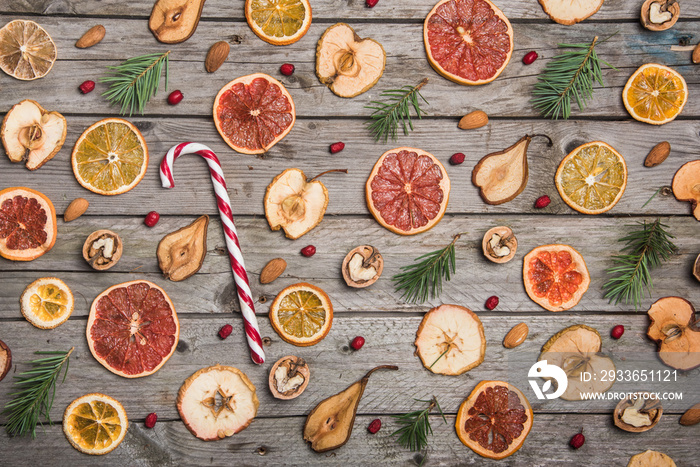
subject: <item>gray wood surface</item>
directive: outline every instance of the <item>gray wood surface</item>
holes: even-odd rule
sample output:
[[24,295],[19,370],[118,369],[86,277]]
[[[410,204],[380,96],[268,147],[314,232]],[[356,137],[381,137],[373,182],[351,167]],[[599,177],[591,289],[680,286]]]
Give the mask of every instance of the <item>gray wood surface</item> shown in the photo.
[[[625,465],[631,455],[651,448],[668,453],[680,466],[697,464],[692,450],[698,429],[677,424],[682,411],[700,400],[697,369],[679,373],[678,381],[664,389],[685,391],[683,400],[665,403],[661,423],[648,433],[630,434],[613,427],[611,412],[617,400],[588,402],[537,401],[523,375],[552,333],[581,322],[600,330],[604,352],[610,353],[618,367],[663,368],[646,336],[648,306],[661,296],[680,295],[700,305],[700,286],[690,273],[699,250],[698,222],[690,216],[690,206],[664,191],[643,206],[659,188],[669,186],[678,166],[700,157],[700,68],[690,63],[690,51],[677,46],[700,41],[700,2],[683,1],[681,19],[671,30],[653,34],[638,25],[640,0],[607,0],[595,16],[573,27],[552,23],[535,0],[496,0],[515,27],[515,48],[511,62],[499,79],[484,87],[463,87],[439,77],[425,60],[421,23],[435,0],[382,0],[371,10],[360,0],[312,0],[314,21],[304,39],[287,47],[265,44],[250,31],[243,16],[243,1],[207,0],[197,32],[185,43],[170,46],[156,42],[146,25],[154,0],[4,0],[0,6],[0,25],[16,18],[34,19],[46,28],[57,44],[59,58],[48,77],[25,83],[0,75],[0,115],[26,97],[68,117],[68,137],[56,158],[34,173],[0,156],[0,188],[22,185],[38,189],[51,197],[59,214],[57,243],[51,252],[27,264],[0,259],[0,338],[12,348],[15,374],[27,369],[34,351],[76,348],[66,382],[59,386],[51,416],[60,424],[39,431],[36,439],[10,439],[1,429],[0,464],[14,465],[418,465],[423,458],[399,446],[390,435],[398,427],[391,416],[421,407],[415,400],[437,396],[447,416],[447,425],[436,415],[425,465]],[[86,96],[76,90],[80,82],[104,76],[105,68],[135,54],[172,50],[170,89],[181,89],[186,99],[176,107],[166,105],[164,89],[146,107],[146,115],[129,117],[142,131],[150,149],[149,170],[139,186],[127,194],[105,198],[87,191],[75,181],[69,162],[73,145],[84,129],[101,118],[118,114],[103,98],[104,84]],[[162,370],[151,376],[131,381],[108,372],[90,354],[84,332],[92,299],[112,284],[135,279],[151,280],[164,288],[175,303],[181,326],[178,349]],[[419,236],[401,237],[382,228],[366,210],[364,181],[381,153],[398,146],[413,146],[429,151],[444,163],[453,184],[447,214],[433,230]],[[260,71],[281,79],[295,100],[298,119],[287,137],[262,157],[238,155],[224,144],[211,122],[212,98],[230,79]],[[182,381],[200,368],[217,363],[237,366],[252,379],[261,402],[258,416],[247,430],[220,442],[201,442],[191,435],[180,420],[174,401]],[[514,383],[528,396],[535,412],[533,429],[521,450],[503,462],[486,461],[458,441],[453,424],[459,405],[480,380],[498,379]],[[188,138],[211,146],[223,163],[263,337],[270,337],[265,365],[258,367],[248,358],[239,309],[207,169],[196,156],[182,157],[175,165],[175,189],[162,189],[157,168],[167,149]],[[596,50],[619,70],[604,70],[606,88],[597,87],[589,107],[566,121],[541,120],[529,101],[537,76],[562,42],[584,42],[618,32]],[[629,172],[628,187],[617,207],[602,216],[585,216],[572,211],[558,196],[552,177],[561,159],[577,145],[594,140],[605,140],[625,156]],[[431,374],[413,353],[415,334],[424,312],[440,303],[455,303],[474,309],[484,324],[487,346],[485,362],[463,376],[450,377]],[[388,54],[385,73],[374,89],[354,99],[338,98],[315,78],[315,44],[325,29],[338,21],[348,21],[360,35],[379,40]],[[607,303],[602,286],[628,225],[658,218],[668,225],[679,251],[653,273],[654,289],[637,312],[631,305]],[[522,282],[522,257],[536,245],[568,242],[583,254],[592,282],[577,308],[556,314],[546,311],[527,298]],[[319,226],[295,242],[268,228],[262,202],[266,187],[277,173],[296,166],[311,176],[332,168],[349,168],[349,174],[329,174],[322,179],[331,195],[326,217]],[[76,396],[101,391],[123,402],[131,423],[124,443],[106,457],[80,455],[64,438],[60,426],[63,410]],[[270,302],[283,287],[305,280],[326,289],[334,305],[335,317],[329,336],[314,347],[298,348],[281,341],[266,318]],[[684,74],[691,96],[681,117],[659,128],[631,120],[622,103],[621,90],[631,73],[644,62],[664,63]],[[400,371],[373,374],[359,408],[354,433],[347,445],[330,453],[317,455],[304,444],[301,432],[306,415],[319,401],[347,387],[376,364],[398,364]],[[526,134],[549,134],[554,145],[535,138],[529,148],[530,178],[520,197],[499,207],[484,204],[471,182],[471,168],[486,154],[506,148]],[[416,131],[394,143],[374,143],[365,127],[368,103],[386,89],[416,83],[428,76],[426,118],[415,123]],[[457,273],[438,298],[421,305],[406,304],[394,290],[391,277],[420,255],[443,247],[456,232],[465,232],[457,245]],[[159,239],[203,214],[209,214],[208,253],[200,273],[178,284],[163,279],[154,253]],[[69,321],[49,332],[36,329],[21,317],[18,298],[28,283],[45,276],[61,277],[73,290],[77,303]],[[311,367],[311,382],[303,395],[294,401],[274,400],[267,387],[268,370],[277,359],[290,353],[304,357]],[[383,277],[367,290],[348,289],[341,277],[339,267],[347,251],[360,244],[374,244],[386,259]],[[126,244],[121,262],[108,272],[93,272],[79,254],[86,235],[102,227],[118,232]],[[483,232],[496,225],[510,225],[520,242],[515,259],[503,266],[484,260],[480,245]],[[217,73],[206,74],[203,64],[207,49],[219,39],[231,43],[230,57]],[[262,286],[257,278],[262,267],[273,257],[285,257],[289,267],[277,281]],[[457,129],[458,118],[476,108],[489,113],[490,125],[470,132]],[[520,321],[529,324],[530,334],[524,345],[509,351],[500,344],[507,331]],[[647,152],[659,141],[670,141],[672,153],[664,164],[649,170],[642,165]],[[91,49],[75,49],[74,42],[95,23],[107,29],[105,40]],[[92,203],[86,215],[67,225],[59,218],[71,200],[83,196]],[[568,439],[583,427],[588,443],[578,452],[568,447]],[[0,407],[7,402],[13,389],[10,375],[0,383]],[[153,209],[163,215],[152,230],[143,226],[143,216]],[[553,201],[545,210],[534,210],[534,200],[546,193]],[[234,333],[224,342],[216,334],[225,322],[234,325]],[[277,71],[283,62],[295,63],[296,74],[285,78]],[[616,323],[627,327],[622,340],[612,340],[608,334]],[[159,422],[152,431],[142,425],[149,412],[158,412]],[[541,57],[531,66],[522,65],[522,55],[535,49]],[[497,310],[487,312],[483,302],[492,294],[501,297]],[[383,421],[382,431],[372,436],[365,428],[376,417]],[[327,145],[340,140],[346,143],[345,151],[330,156]],[[461,167],[446,164],[455,151],[467,154]],[[318,248],[314,258],[301,257],[299,250],[310,243]],[[358,334],[368,341],[358,353],[348,343]],[[645,389],[638,385],[617,382],[615,391]]]

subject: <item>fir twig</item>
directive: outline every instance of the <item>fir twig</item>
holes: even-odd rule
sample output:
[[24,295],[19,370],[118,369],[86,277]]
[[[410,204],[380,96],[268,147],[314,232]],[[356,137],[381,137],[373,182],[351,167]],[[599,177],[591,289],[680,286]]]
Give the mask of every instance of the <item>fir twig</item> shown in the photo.
[[614,256],[613,261],[617,265],[605,271],[613,277],[604,284],[605,297],[616,304],[622,301],[626,304],[634,303],[635,311],[640,306],[645,290],[650,293],[653,287],[650,271],[668,259],[675,251],[677,247],[671,241],[674,236],[666,232],[667,227],[658,219],[649,225],[645,222],[639,224],[642,228],[632,231],[618,241],[627,243],[621,251],[627,253]]
[[411,303],[424,303],[430,297],[438,297],[442,290],[442,279],[449,281],[456,268],[455,253],[455,243],[463,233],[456,234],[451,243],[444,248],[418,257],[413,264],[401,267],[402,272],[392,277],[397,292],[403,291],[402,298]]
[[107,66],[114,71],[114,75],[101,78],[99,82],[110,83],[109,89],[102,94],[112,104],[117,104],[121,105],[120,113],[132,115],[135,109],[143,115],[146,103],[157,93],[163,68],[165,68],[165,85],[166,91],[168,86],[169,66],[169,58],[170,50],[162,54],[158,53],[144,55],[130,58],[116,66]]
[[36,438],[36,426],[41,423],[38,418],[43,415],[51,425],[50,412],[54,401],[56,390],[56,382],[60,375],[61,370],[65,363],[64,382],[67,374],[69,363],[69,358],[74,349],[73,346],[68,352],[55,351],[39,351],[34,353],[47,356],[30,362],[33,368],[14,377],[17,390],[9,395],[13,397],[6,405],[3,412],[8,415],[7,422],[5,429],[10,436],[23,436],[31,434],[32,438]]
[[417,86],[405,86],[399,89],[383,91],[380,96],[386,101],[372,101],[366,108],[374,110],[367,124],[369,129],[376,141],[382,140],[386,143],[390,136],[393,142],[397,139],[397,131],[400,124],[404,134],[408,136],[409,130],[413,130],[413,123],[411,117],[411,108],[413,108],[418,119],[422,119],[422,112],[420,108],[420,100],[427,104],[427,100],[420,94],[420,89],[428,82],[428,78],[424,78]]
[[572,49],[558,55],[548,62],[535,85],[533,104],[544,117],[568,119],[571,113],[571,101],[575,100],[579,110],[584,110],[588,101],[592,97],[594,81],[604,87],[602,69],[603,64],[616,70],[613,66],[597,57],[595,46],[603,41],[599,42],[597,35],[591,43],[565,44],[558,44],[559,47]]
[[391,434],[398,437],[397,442],[402,446],[414,451],[423,451],[428,443],[428,435],[432,435],[433,433],[430,423],[429,416],[433,409],[437,408],[445,423],[447,423],[445,416],[439,405],[437,400],[434,395],[431,400],[424,400],[414,399],[419,402],[429,403],[428,407],[422,410],[415,411],[400,415],[393,415],[400,427],[400,428]]

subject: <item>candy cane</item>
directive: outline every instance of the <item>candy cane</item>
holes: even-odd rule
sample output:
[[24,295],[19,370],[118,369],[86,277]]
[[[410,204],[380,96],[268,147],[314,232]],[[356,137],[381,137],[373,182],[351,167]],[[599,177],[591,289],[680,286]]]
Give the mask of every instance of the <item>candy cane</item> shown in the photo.
[[223,172],[218,158],[210,148],[201,144],[189,142],[185,142],[172,147],[163,159],[160,166],[160,175],[163,188],[174,188],[173,167],[174,160],[181,155],[195,153],[207,160],[223,227],[230,260],[245,326],[245,330],[252,360],[258,364],[264,363],[265,357],[256,317],[247,275],[232,215],[232,211]]

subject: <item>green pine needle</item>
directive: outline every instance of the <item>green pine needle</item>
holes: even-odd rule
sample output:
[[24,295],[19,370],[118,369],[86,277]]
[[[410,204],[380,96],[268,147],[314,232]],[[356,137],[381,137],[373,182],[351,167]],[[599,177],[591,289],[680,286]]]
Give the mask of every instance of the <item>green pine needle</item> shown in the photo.
[[110,83],[109,89],[103,94],[111,104],[117,104],[121,105],[120,113],[132,115],[135,109],[143,115],[146,103],[157,93],[163,68],[165,68],[165,86],[167,91],[169,70],[169,58],[170,50],[162,54],[156,53],[139,56],[128,59],[117,66],[109,66],[108,69],[114,70],[113,76],[100,78],[100,82]]
[[571,114],[572,100],[575,100],[579,110],[584,110],[588,101],[592,97],[594,81],[604,87],[601,68],[603,64],[616,70],[613,66],[599,58],[595,51],[595,46],[599,43],[597,35],[591,43],[567,44],[557,44],[561,47],[573,49],[555,57],[547,63],[535,86],[533,104],[542,116],[554,119],[568,119]]
[[418,119],[422,118],[420,106],[420,100],[427,104],[427,100],[419,93],[420,89],[428,82],[428,78],[424,78],[417,86],[405,86],[399,89],[383,91],[380,96],[386,101],[372,101],[365,108],[374,110],[367,124],[369,129],[376,141],[382,140],[385,144],[390,136],[393,142],[397,140],[397,130],[401,125],[404,135],[408,135],[409,129],[413,131],[413,123],[411,117],[411,108],[413,108]]
[[670,240],[675,237],[666,232],[667,227],[658,219],[649,225],[645,222],[639,224],[642,228],[632,231],[618,241],[627,243],[621,251],[627,253],[614,256],[613,261],[617,265],[605,271],[613,277],[604,284],[603,288],[606,292],[605,298],[616,305],[622,301],[626,304],[633,303],[636,311],[641,304],[645,290],[651,292],[653,285],[650,272],[654,268],[659,266],[673,254],[677,248]]
[[437,400],[434,395],[431,400],[424,400],[414,399],[419,402],[429,403],[428,407],[423,410],[415,411],[400,415],[393,415],[400,427],[400,428],[391,434],[398,437],[397,442],[402,446],[413,451],[421,451],[428,445],[428,436],[433,434],[429,418],[430,413],[436,406],[445,423],[447,423],[445,416],[439,405]]
[[413,264],[401,268],[402,272],[392,277],[397,292],[403,291],[402,298],[411,303],[423,303],[430,297],[438,297],[442,290],[442,279],[449,281],[456,268],[455,253],[455,244],[462,234],[455,235],[451,243],[444,248],[418,257]]
[[74,348],[66,352],[56,351],[42,351],[34,352],[38,355],[46,355],[46,357],[29,362],[34,367],[14,377],[17,390],[9,395],[13,397],[5,406],[3,413],[7,414],[6,431],[10,436],[24,436],[31,434],[32,438],[36,438],[36,426],[41,423],[38,418],[43,415],[51,425],[50,412],[54,401],[56,390],[56,382],[64,365],[65,369],[63,381],[65,381],[69,364],[69,358]]

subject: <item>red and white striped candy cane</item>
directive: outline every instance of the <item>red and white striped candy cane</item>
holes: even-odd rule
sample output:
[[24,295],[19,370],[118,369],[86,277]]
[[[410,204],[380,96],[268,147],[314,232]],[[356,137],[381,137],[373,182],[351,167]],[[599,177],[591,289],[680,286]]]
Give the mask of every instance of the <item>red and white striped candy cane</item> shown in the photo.
[[184,154],[197,154],[205,159],[208,164],[224,231],[225,238],[243,317],[247,339],[253,361],[258,364],[264,363],[265,358],[251,294],[249,283],[232,215],[232,211],[223,172],[218,158],[210,148],[201,144],[189,142],[185,142],[172,147],[163,159],[160,166],[160,175],[163,187],[170,188],[174,187],[173,168],[174,160]]

